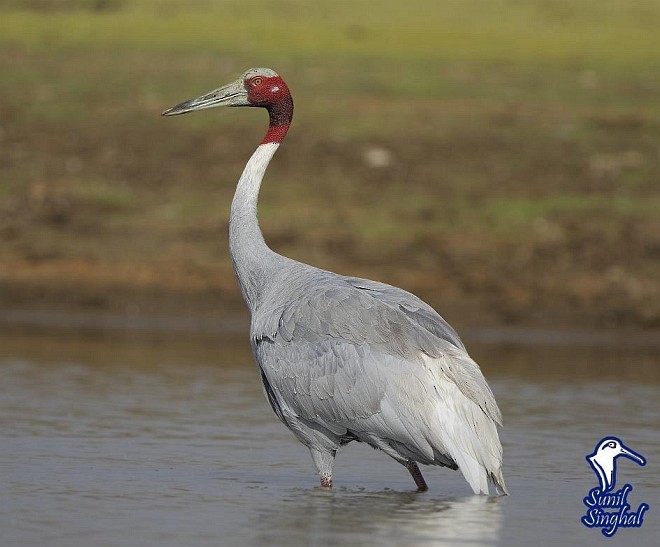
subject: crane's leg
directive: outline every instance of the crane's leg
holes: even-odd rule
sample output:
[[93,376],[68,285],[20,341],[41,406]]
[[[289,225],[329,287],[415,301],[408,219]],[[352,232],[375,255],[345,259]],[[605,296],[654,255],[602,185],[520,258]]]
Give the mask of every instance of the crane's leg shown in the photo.
[[428,487],[424,478],[416,462],[408,460],[404,465],[410,473],[417,487],[419,492],[427,491]]
[[332,470],[336,454],[336,450],[329,451],[325,451],[314,448],[310,448],[311,455],[320,477],[320,486],[327,488],[332,488]]

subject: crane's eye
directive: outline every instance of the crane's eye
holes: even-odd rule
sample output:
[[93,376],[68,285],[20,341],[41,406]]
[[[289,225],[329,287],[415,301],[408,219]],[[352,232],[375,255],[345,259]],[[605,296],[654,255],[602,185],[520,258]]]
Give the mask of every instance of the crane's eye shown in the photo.
[[256,77],[252,79],[250,83],[253,87],[257,87],[263,84],[263,78],[259,77]]
[[607,446],[610,448],[615,448],[616,446],[617,445],[613,442],[609,442]]

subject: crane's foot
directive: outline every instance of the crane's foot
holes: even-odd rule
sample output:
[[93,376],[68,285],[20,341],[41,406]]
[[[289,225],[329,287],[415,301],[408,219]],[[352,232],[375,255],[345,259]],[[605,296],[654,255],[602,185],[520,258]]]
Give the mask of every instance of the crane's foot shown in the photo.
[[334,459],[336,455],[337,450],[323,450],[316,448],[310,448],[311,455],[320,478],[320,485],[324,488],[332,488],[332,471]]
[[418,489],[418,492],[423,492],[428,490],[428,486],[416,462],[412,461],[408,461],[408,462],[404,464],[410,473]]
[[320,477],[320,483],[321,487],[326,488],[332,488],[333,484],[332,483],[332,479],[331,475],[327,474],[321,474]]

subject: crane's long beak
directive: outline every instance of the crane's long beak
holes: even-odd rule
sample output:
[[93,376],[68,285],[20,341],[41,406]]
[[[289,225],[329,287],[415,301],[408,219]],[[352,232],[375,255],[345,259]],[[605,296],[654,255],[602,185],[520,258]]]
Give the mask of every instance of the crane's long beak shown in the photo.
[[164,116],[170,116],[182,114],[198,110],[220,106],[249,106],[247,91],[241,78],[231,84],[221,87],[201,96],[181,103],[161,113]]
[[646,465],[646,459],[641,455],[630,449],[622,444],[621,443],[620,450],[620,455],[624,456],[634,461],[642,466]]

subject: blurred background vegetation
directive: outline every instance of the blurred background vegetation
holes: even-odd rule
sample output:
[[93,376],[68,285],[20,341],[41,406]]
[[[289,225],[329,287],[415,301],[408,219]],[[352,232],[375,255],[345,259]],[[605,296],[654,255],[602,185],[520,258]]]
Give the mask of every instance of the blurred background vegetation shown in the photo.
[[250,66],[268,66],[283,74],[296,100],[294,126],[266,175],[259,213],[267,241],[279,252],[321,267],[395,283],[421,295],[455,324],[653,328],[660,323],[660,2],[636,0],[396,0],[315,2],[300,0],[0,0],[0,305],[6,309],[64,309],[129,314],[219,315],[243,309],[228,257],[227,218],[235,181],[266,128],[265,113],[253,109],[210,111],[174,119],[160,118],[161,110],[232,80]]

